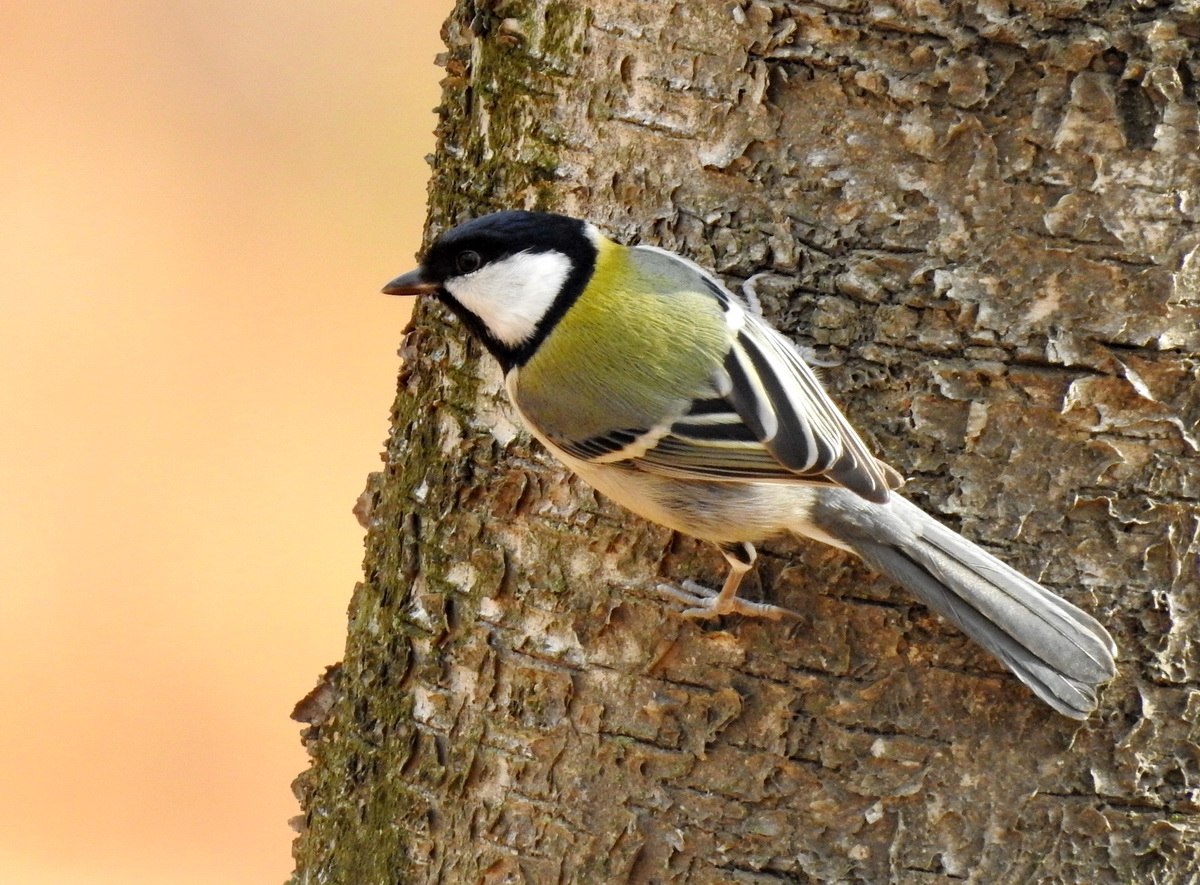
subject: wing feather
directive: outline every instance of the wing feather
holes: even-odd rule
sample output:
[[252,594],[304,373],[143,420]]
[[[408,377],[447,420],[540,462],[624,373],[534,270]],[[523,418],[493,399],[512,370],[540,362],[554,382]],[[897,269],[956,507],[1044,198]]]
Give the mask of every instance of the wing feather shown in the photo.
[[745,350],[759,377],[759,385],[768,392],[770,408],[784,431],[773,438],[763,438],[763,444],[784,466],[800,475],[822,474],[868,499],[881,502],[887,499],[889,488],[897,485],[895,472],[881,465],[822,387],[815,374],[792,343],[764,322],[753,316],[746,316],[731,350]]
[[705,271],[693,263],[657,249],[638,248],[677,260],[676,271],[685,279],[692,279],[687,288],[714,297],[724,313],[730,334],[730,346],[723,364],[715,373],[708,389],[683,393],[679,413],[665,415],[655,428],[621,428],[587,440],[553,440],[564,452],[578,459],[603,463],[620,463],[659,474],[692,479],[800,482],[841,485],[872,501],[886,501],[889,490],[903,483],[899,474],[872,456],[867,447],[830,398],[796,347]]

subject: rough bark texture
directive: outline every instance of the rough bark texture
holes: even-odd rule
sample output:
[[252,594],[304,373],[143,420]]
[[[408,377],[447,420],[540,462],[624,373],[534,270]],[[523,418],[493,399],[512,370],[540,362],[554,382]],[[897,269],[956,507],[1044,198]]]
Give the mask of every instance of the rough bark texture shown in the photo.
[[762,594],[803,614],[799,623],[683,622],[649,590],[656,578],[720,580],[723,563],[713,551],[633,519],[571,479],[512,423],[496,368],[438,307],[423,308],[408,339],[384,473],[372,478],[365,578],[352,599],[346,661],[306,736],[314,767],[297,781],[306,828],[297,843],[297,883],[471,882],[1189,881],[1200,861],[1200,429],[1200,131],[1197,3],[895,3],[673,2],[523,0],[462,6],[446,25],[448,74],[431,200],[432,229],[502,207],[548,208],[588,217],[619,237],[673,248],[737,281],[758,271],[765,311],[801,342],[838,358],[827,384],[879,453],[909,477],[908,496],[1109,624],[1121,647],[1119,678],[1104,692],[1101,712],[1083,727],[1052,713],[978,648],[842,553],[806,544],[768,546],[761,560]]

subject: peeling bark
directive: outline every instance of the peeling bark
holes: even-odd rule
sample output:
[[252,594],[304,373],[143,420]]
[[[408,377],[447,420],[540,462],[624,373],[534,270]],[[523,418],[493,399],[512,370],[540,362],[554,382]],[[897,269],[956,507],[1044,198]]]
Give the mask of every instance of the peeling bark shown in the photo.
[[1200,149],[1200,25],[1195,4],[645,2],[460,4],[448,23],[445,93],[431,195],[431,231],[497,208],[545,208],[588,217],[618,237],[677,250],[737,282],[757,272],[764,311],[800,342],[837,363],[824,371],[830,390],[878,452],[909,477],[908,497],[1106,622],[1121,647],[1119,678],[1104,691],[1100,713],[1083,726],[1052,714],[981,650],[841,552],[804,543],[768,545],[760,557],[761,595],[803,614],[798,623],[682,622],[651,590],[659,578],[719,581],[723,565],[714,551],[632,518],[569,477],[513,423],[496,368],[439,307],[422,307],[408,336],[384,470],[370,484],[365,578],[352,597],[346,659],[306,713],[313,767],[297,780],[305,827],[296,845],[297,883],[490,882],[1191,881],[1200,860]]

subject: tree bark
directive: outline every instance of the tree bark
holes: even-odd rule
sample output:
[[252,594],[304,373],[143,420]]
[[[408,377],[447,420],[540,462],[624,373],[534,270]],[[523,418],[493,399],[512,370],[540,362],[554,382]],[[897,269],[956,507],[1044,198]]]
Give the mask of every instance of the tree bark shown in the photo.
[[589,218],[620,239],[663,245],[738,282],[756,272],[765,313],[799,342],[832,359],[827,387],[880,455],[910,478],[904,493],[949,524],[1100,618],[1118,639],[1120,672],[1085,725],[1055,715],[980,649],[842,552],[806,543],[767,545],[760,558],[761,596],[802,614],[798,622],[684,622],[652,590],[656,580],[720,581],[724,566],[716,551],[633,518],[570,477],[514,423],[496,366],[440,307],[422,305],[407,338],[385,469],[371,480],[365,576],[352,598],[345,662],[307,715],[312,768],[297,780],[304,828],[296,844],[296,883],[977,881],[1190,882],[1200,861],[1200,356],[1200,126],[1196,90],[1200,28],[1195,3],[978,2],[893,4],[605,0],[462,3],[445,26],[447,76],[431,194],[430,231],[500,208],[544,208]]

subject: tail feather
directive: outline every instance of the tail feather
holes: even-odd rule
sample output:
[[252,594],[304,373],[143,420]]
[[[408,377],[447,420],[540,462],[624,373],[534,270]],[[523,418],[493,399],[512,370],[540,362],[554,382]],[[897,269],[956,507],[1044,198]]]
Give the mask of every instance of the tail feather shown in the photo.
[[852,500],[852,494],[838,491],[823,500],[818,517],[822,529],[857,553],[867,563],[907,587],[915,596],[997,657],[1051,707],[1070,718],[1085,719],[1097,704],[1096,687],[1115,676],[1115,645],[1106,630],[1094,618],[1008,566],[894,493],[885,505]]

